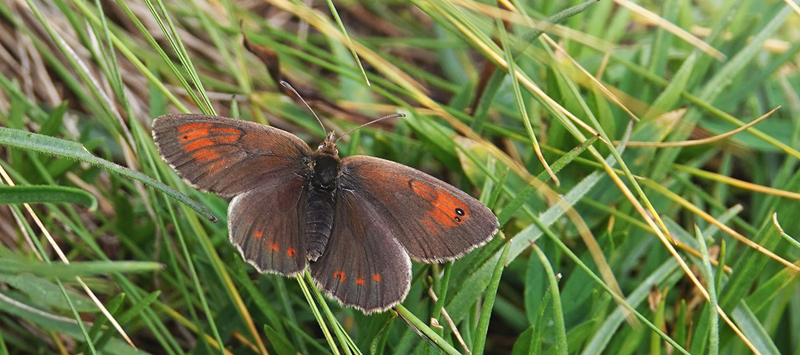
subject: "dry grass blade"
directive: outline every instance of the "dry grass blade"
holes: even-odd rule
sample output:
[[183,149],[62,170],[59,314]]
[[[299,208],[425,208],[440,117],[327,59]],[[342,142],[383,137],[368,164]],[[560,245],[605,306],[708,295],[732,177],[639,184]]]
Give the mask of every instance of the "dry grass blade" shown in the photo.
[[753,249],[778,262],[795,272],[800,272],[800,267],[779,256],[773,252],[752,241],[743,235],[737,232],[730,227],[718,221],[712,216],[691,203],[682,197],[655,183],[649,183],[648,187],[659,190],[663,194],[684,207],[688,209],[708,222],[716,226],[729,235]]
[[800,200],[800,193],[778,189],[741,180],[727,176],[690,167],[681,165],[674,165],[675,170],[686,172],[698,177],[720,182],[728,185],[747,190],[791,199]]
[[[131,347],[137,348],[124,330],[93,292],[81,278],[76,276],[75,278],[87,294],[116,330]],[[40,229],[53,249],[57,254],[60,260],[65,264],[70,264],[68,259],[33,209],[28,203],[22,204],[26,211]],[[1,165],[0,167],[0,175],[8,186],[15,186],[14,182]],[[42,256],[39,255],[41,261]],[[91,341],[89,338],[87,341]]]
[[[466,344],[463,338],[455,324],[445,308],[443,307],[441,311],[442,315],[445,319],[450,329],[453,333],[459,343],[464,350],[466,354],[473,354],[469,348]],[[438,302],[438,298],[432,287],[428,287],[428,293],[431,298],[434,302]],[[432,322],[436,320],[432,318]]]
[[639,121],[639,118],[620,101],[603,83],[590,73],[560,45],[547,35],[546,34],[541,37],[560,53],[561,53],[582,73],[604,94],[613,102],[622,109],[635,121]]
[[[340,32],[326,19],[318,13],[306,7],[295,5],[286,0],[267,0],[272,4],[280,8],[301,18],[315,28],[329,36],[336,39],[342,43],[346,43],[348,39]],[[382,58],[376,53],[357,42],[352,42],[353,48],[357,54],[373,66],[377,70],[393,80],[408,83],[416,89],[420,91],[425,91],[425,87],[403,71]]]
[[[556,111],[566,117],[575,124],[593,136],[599,135],[596,130],[581,120],[548,95],[524,73],[516,70],[515,75],[516,79],[528,89]],[[449,14],[436,4],[430,3],[428,3],[442,14],[452,20],[454,25],[466,36],[473,37],[473,43],[477,46],[488,56],[503,69],[508,70],[508,64],[500,50],[490,42],[486,42],[474,38],[474,34],[459,21]],[[469,137],[475,139],[474,133],[466,126],[457,121],[453,122],[448,119],[448,122],[460,131]],[[448,114],[445,114],[445,119],[452,116]],[[427,103],[427,100],[422,103]],[[431,104],[438,106],[434,103]]]
[[[773,220],[773,224],[778,230],[781,236],[788,242],[795,247],[795,248],[800,249],[800,241],[798,241],[794,239],[784,231],[783,227],[780,224],[778,220],[778,214],[779,213],[775,212],[772,219]],[[794,264],[800,264],[800,261],[799,261]]]
[[[623,192],[634,205],[640,215],[644,217],[646,222],[648,223],[672,256],[677,260],[680,266],[698,289],[707,301],[710,297],[707,291],[669,241],[674,240],[666,229],[666,227],[657,214],[653,215],[646,213],[644,208],[635,198],[614,172],[609,167],[606,170],[615,182],[622,190]],[[761,354],[752,343],[730,319],[721,307],[717,307],[717,311],[727,324],[754,353]],[[772,255],[772,253],[752,242],[742,236],[742,238],[751,244],[755,244],[759,251],[764,250]],[[734,232],[729,228],[723,225],[716,225],[727,232]],[[658,221],[663,230],[656,225],[654,219]]]
[[614,0],[614,2],[626,8],[650,21],[653,24],[663,28],[673,34],[720,61],[726,58],[724,54],[710,45],[686,31],[639,5],[628,0]]
[[793,11],[799,15],[800,15],[800,6],[792,0],[783,0],[787,5],[793,9]]
[[754,126],[771,115],[780,108],[780,105],[765,114],[746,124],[740,127],[725,133],[714,136],[701,139],[682,141],[658,142],[635,142],[637,141],[628,142],[627,146],[634,147],[650,147],[661,148],[684,147],[703,145],[717,142],[728,138],[744,131]]
[[614,45],[601,39],[559,24],[554,24],[543,21],[535,21],[530,18],[520,14],[515,6],[506,0],[500,2],[505,7],[511,10],[506,10],[471,0],[453,0],[452,2],[464,8],[489,16],[497,18],[533,29],[556,35],[560,37],[581,43],[601,51],[608,51],[613,49]]
[[[17,185],[50,185],[30,208],[19,203],[0,210],[0,354],[72,353],[136,355],[126,337],[145,353],[406,354],[434,346],[447,353],[513,353],[612,353],[621,349],[636,353],[714,353],[714,342],[732,355],[776,353],[796,345],[783,334],[795,328],[774,327],[770,321],[792,316],[800,266],[794,256],[800,246],[800,173],[797,164],[800,135],[800,75],[795,64],[800,56],[797,0],[740,1],[535,0],[414,0],[405,2],[309,0],[224,1],[162,0],[10,0],[0,4],[0,130],[17,132],[17,143],[43,136],[79,146],[105,162],[129,166],[196,204],[194,208],[224,216],[228,202],[187,188],[161,161],[149,131],[153,116],[213,107],[220,116],[265,123],[292,133],[307,143],[318,143],[321,128],[292,91],[277,84],[287,80],[319,115],[326,127],[355,133],[337,142],[342,156],[367,155],[394,161],[429,173],[486,202],[502,226],[495,240],[445,267],[415,267],[410,295],[396,308],[413,327],[408,330],[393,314],[362,314],[329,301],[308,282],[255,273],[228,241],[226,223],[212,224],[158,193],[94,166],[59,158],[57,146],[32,152],[0,146],[0,165]],[[100,202],[95,211],[73,204],[48,205],[55,187],[88,191]],[[662,299],[652,321],[646,297],[651,289],[683,290]],[[132,274],[132,264],[121,260],[145,260],[165,267]],[[114,315],[127,334],[119,335],[97,303]],[[510,243],[508,268],[497,268],[505,241]],[[399,111],[406,117],[357,128],[379,116],[396,117]],[[549,262],[529,249],[536,240]],[[33,267],[54,272],[24,276]],[[549,329],[546,323],[554,318],[566,321]],[[28,192],[6,185],[9,194]],[[750,120],[778,105],[784,108]],[[44,293],[32,289],[40,283],[48,287]]]

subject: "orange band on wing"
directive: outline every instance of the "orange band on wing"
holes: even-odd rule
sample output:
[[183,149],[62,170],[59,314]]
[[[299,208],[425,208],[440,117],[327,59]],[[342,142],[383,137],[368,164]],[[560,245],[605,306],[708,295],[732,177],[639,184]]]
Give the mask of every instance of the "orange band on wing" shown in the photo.
[[243,134],[241,130],[233,127],[219,126],[209,123],[189,123],[177,127],[178,139],[182,144],[182,149],[186,152],[191,152],[192,156],[197,160],[205,162],[216,160],[222,156],[216,149],[219,145],[236,144]]
[[196,160],[203,161],[210,161],[218,159],[221,155],[215,151],[211,149],[204,149],[202,150],[198,150],[193,152],[192,155]]
[[[440,226],[449,227],[454,227],[468,219],[470,210],[468,206],[456,197],[448,192],[441,189],[436,189],[429,186],[418,181],[410,180],[408,184],[414,193],[427,201],[431,204],[431,209],[426,212],[432,218],[434,222]],[[422,221],[429,228],[434,226],[427,225],[430,221]]]
[[191,141],[195,139],[205,137],[209,135],[209,129],[205,128],[182,132],[178,132],[181,133],[181,138],[180,136],[181,141],[186,142]]
[[205,147],[211,146],[215,144],[215,141],[211,139],[207,138],[199,138],[190,142],[183,147],[184,150],[188,151],[192,151]]
[[212,123],[202,122],[196,123],[198,122],[195,123],[190,123],[179,126],[178,129],[179,132],[185,132],[194,130],[202,128],[206,128],[214,125]]

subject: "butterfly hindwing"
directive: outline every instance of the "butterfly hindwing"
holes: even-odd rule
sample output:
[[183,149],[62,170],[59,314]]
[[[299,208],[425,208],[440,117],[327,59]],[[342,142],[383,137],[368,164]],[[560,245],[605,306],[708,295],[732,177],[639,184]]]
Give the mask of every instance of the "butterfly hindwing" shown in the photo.
[[[162,157],[186,180],[197,188],[225,197],[233,197],[228,210],[228,226],[230,239],[245,260],[262,272],[273,272],[288,276],[295,275],[310,267],[313,279],[329,296],[367,313],[387,310],[402,301],[410,289],[411,271],[410,257],[423,262],[440,262],[454,259],[487,242],[497,230],[498,221],[492,212],[467,193],[415,169],[383,159],[359,156],[339,160],[332,135],[324,143],[325,147],[314,153],[302,140],[282,130],[250,122],[206,115],[166,115],[153,121],[153,135]],[[319,162],[334,159],[336,168],[327,175]],[[336,184],[334,189],[325,188],[328,180]],[[315,237],[309,242],[306,228]],[[330,200],[321,199],[327,193]]]
[[257,188],[236,196],[229,205],[228,212],[229,239],[239,250],[243,258],[261,272],[271,272],[291,276],[303,271],[307,267],[306,243],[303,239],[305,215],[307,206],[307,192],[305,178],[296,175],[287,179],[270,181]]
[[334,218],[334,228],[326,249],[322,256],[310,266],[312,275],[318,286],[330,296],[344,305],[357,308],[366,313],[386,310],[401,302],[406,295],[410,286],[411,266],[408,255],[392,236],[391,226],[375,223],[380,211],[362,203],[351,191],[344,191],[340,189],[337,196]]
[[177,171],[180,176],[197,188],[226,197],[234,197],[229,206],[228,213],[229,239],[239,250],[243,258],[263,272],[273,272],[285,275],[293,275],[304,270],[307,264],[303,234],[307,195],[306,178],[310,172],[311,150],[302,140],[284,131],[264,125],[222,117],[186,114],[161,116],[153,121],[153,137],[163,159]]
[[264,125],[251,122],[221,117],[191,114],[174,114],[156,118],[153,123],[153,137],[163,159],[177,171],[180,176],[197,188],[226,197],[230,197],[252,189],[268,181],[307,170],[312,152],[306,143],[290,133]]
[[339,190],[350,190],[357,200],[375,210],[374,217],[369,223],[384,225],[394,239],[416,260],[426,262],[440,262],[452,260],[489,241],[498,229],[498,220],[490,210],[470,195],[450,185],[420,171],[401,164],[377,158],[365,156],[355,156],[343,159],[339,181]]

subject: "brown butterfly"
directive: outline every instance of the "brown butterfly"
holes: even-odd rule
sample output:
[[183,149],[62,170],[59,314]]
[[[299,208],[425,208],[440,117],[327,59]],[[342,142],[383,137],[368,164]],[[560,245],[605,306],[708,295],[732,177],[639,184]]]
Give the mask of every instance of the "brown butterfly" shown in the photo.
[[410,257],[420,262],[437,263],[452,260],[487,242],[497,232],[498,220],[490,210],[465,192],[420,171],[394,162],[367,156],[340,158],[332,131],[314,152],[298,137],[282,130],[251,122],[221,117],[190,114],[165,115],[154,120],[152,129],[154,140],[164,160],[195,188],[232,199],[228,209],[229,238],[245,260],[261,272],[271,272],[291,277],[309,268],[319,288],[344,305],[356,308],[366,313],[384,311],[402,302],[410,289],[411,269]]

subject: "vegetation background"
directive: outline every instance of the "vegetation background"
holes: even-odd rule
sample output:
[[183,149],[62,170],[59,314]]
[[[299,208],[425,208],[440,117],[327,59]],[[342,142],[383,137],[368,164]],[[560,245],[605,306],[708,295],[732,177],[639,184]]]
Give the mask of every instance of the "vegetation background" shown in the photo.
[[[431,354],[442,353],[541,354],[800,354],[800,244],[800,150],[800,8],[794,0],[605,0],[595,1],[505,0],[318,1],[308,0],[1,0],[0,9],[0,204],[0,332],[0,354]],[[278,90],[274,78],[286,78],[301,90],[330,128],[343,131],[385,114],[404,112],[408,117],[364,127],[340,144],[342,155],[367,154],[393,160],[432,173],[478,196],[497,213],[503,228],[490,244],[447,266],[415,264],[412,291],[396,312],[367,316],[326,299],[306,280],[259,274],[243,262],[226,238],[226,200],[189,189],[158,156],[149,133],[152,117],[171,112],[205,112],[268,123],[316,144],[325,135],[308,111]],[[250,39],[252,53],[243,46],[243,33]],[[770,117],[753,121],[780,106]]]

